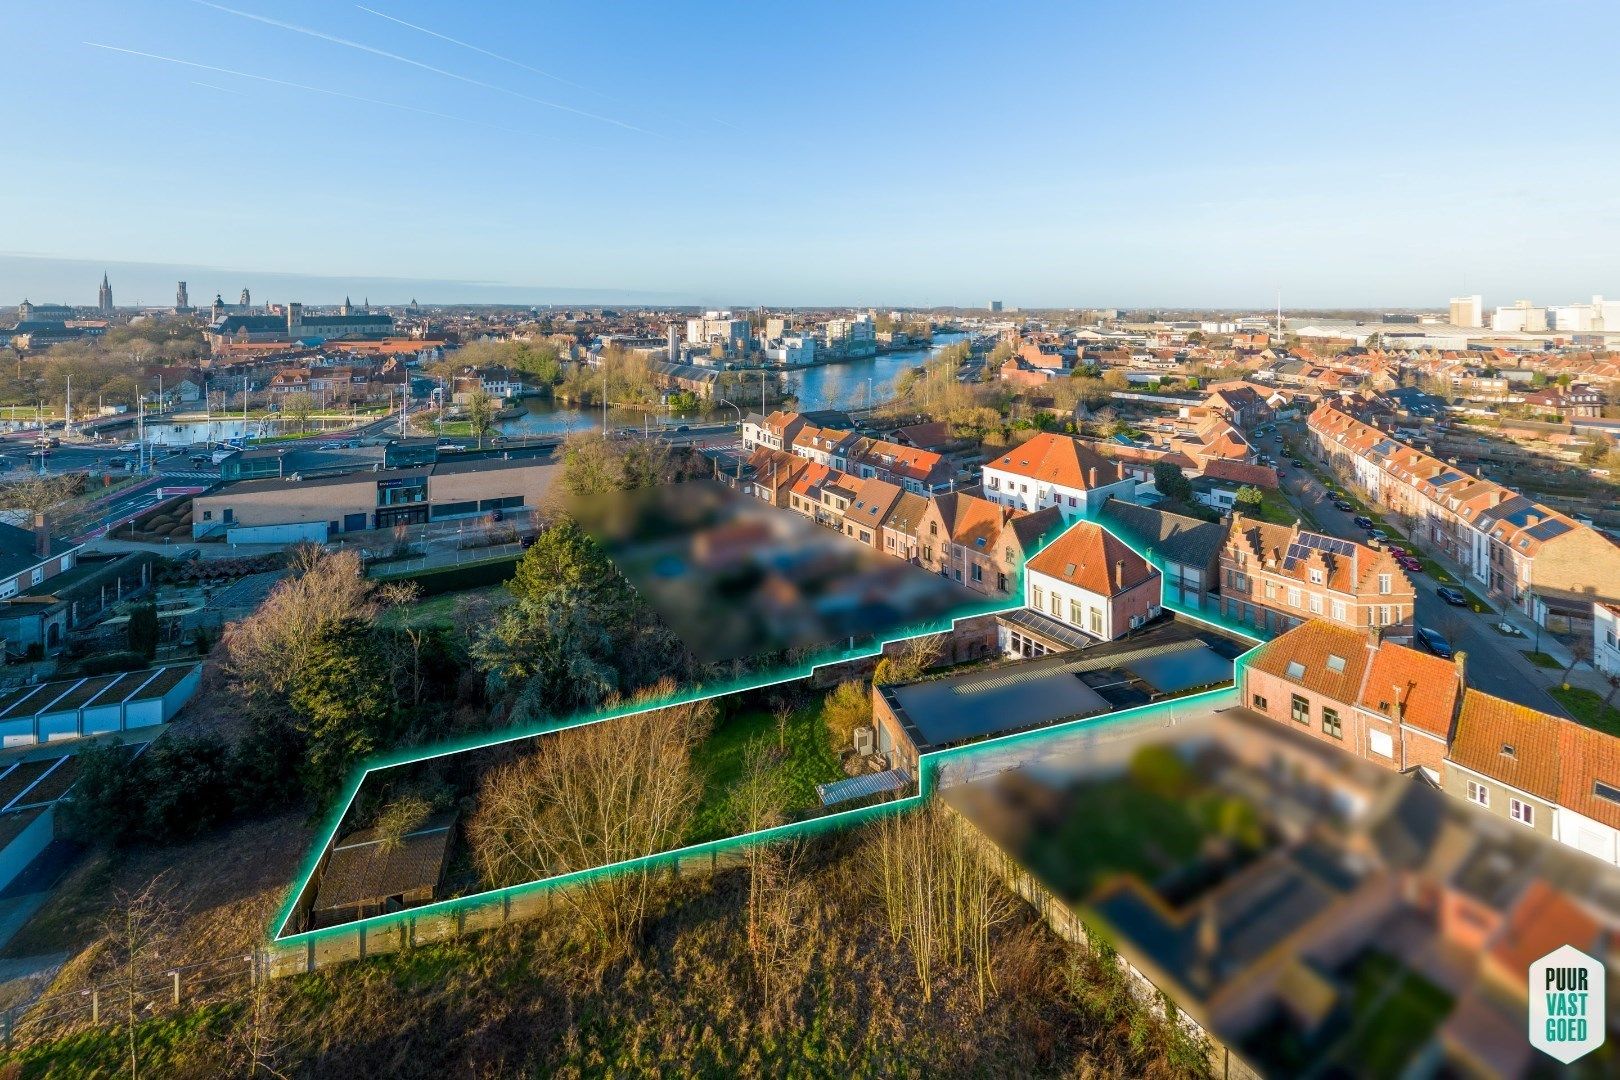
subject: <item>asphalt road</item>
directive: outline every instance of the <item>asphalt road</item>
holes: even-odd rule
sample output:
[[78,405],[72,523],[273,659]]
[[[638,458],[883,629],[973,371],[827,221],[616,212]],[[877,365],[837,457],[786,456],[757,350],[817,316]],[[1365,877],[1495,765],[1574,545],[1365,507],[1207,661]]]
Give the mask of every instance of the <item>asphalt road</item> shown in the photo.
[[[1494,628],[1495,619],[1444,603],[1435,592],[1441,585],[1426,573],[1411,574],[1416,592],[1416,624],[1439,631],[1455,650],[1467,652],[1467,677],[1470,685],[1496,696],[1558,715],[1569,714],[1547,691],[1549,677],[1558,675],[1533,666],[1523,655],[1533,647],[1533,642],[1502,634]],[[1267,438],[1267,451],[1280,460],[1283,490],[1293,502],[1307,510],[1325,533],[1364,543],[1367,535],[1353,523],[1354,514],[1336,510],[1320,484],[1307,471],[1294,469]],[[1396,540],[1415,552],[1416,546]]]

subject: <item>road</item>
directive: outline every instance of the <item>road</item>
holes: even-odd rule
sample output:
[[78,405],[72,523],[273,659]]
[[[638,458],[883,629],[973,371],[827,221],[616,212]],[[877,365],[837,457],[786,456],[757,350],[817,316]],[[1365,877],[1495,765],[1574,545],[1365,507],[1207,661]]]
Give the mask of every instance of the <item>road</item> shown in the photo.
[[[1448,605],[1435,592],[1442,585],[1425,573],[1411,574],[1417,595],[1415,608],[1417,624],[1439,631],[1456,650],[1467,652],[1467,676],[1469,684],[1492,695],[1564,717],[1569,713],[1547,692],[1550,678],[1559,675],[1536,667],[1524,658],[1533,644],[1496,631],[1493,617],[1476,614],[1467,608]],[[1366,534],[1353,523],[1354,513],[1337,510],[1320,484],[1306,471],[1290,467],[1279,450],[1267,450],[1279,458],[1283,490],[1291,501],[1307,510],[1325,533],[1364,543]],[[1415,551],[1416,545],[1402,544]]]

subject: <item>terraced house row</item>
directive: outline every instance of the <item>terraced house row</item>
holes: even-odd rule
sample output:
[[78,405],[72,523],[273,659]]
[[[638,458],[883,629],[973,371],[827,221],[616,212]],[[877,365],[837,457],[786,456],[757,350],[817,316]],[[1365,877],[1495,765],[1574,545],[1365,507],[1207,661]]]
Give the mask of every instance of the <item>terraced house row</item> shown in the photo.
[[919,565],[987,596],[1010,596],[1026,557],[1063,524],[1056,508],[1033,512],[1006,507],[966,492],[919,493],[877,476],[864,477],[787,451],[758,446],[747,463],[753,478],[744,491],[767,503],[796,512],[884,555]]
[[1414,776],[1489,813],[1507,819],[1609,863],[1620,864],[1620,739],[1576,722],[1486,694],[1467,685],[1465,654],[1450,662],[1383,638],[1378,629],[1360,630],[1323,620],[1306,623],[1257,648],[1243,668],[1240,703],[1247,709],[1307,733],[1365,761]]
[[1315,453],[1343,479],[1365,490],[1373,501],[1408,520],[1412,542],[1455,561],[1491,598],[1515,606],[1541,626],[1552,616],[1590,622],[1595,603],[1620,601],[1620,547],[1594,529],[1499,484],[1469,474],[1327,404],[1320,405],[1307,420]]

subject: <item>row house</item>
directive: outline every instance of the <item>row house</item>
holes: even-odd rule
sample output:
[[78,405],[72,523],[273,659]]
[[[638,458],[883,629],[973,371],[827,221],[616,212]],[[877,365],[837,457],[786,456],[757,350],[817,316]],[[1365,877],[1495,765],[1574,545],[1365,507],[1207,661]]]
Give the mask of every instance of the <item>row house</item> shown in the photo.
[[955,467],[939,452],[919,447],[868,437],[858,437],[844,452],[845,467],[863,477],[878,477],[914,493],[936,493],[954,488]]
[[[1025,607],[1062,626],[1057,633],[1039,644],[1052,651],[1073,647],[1063,627],[1099,641],[1114,640],[1158,617],[1162,609],[1162,573],[1131,547],[1102,526],[1090,521],[1075,522],[1025,564]],[[1023,643],[1010,640],[1011,627],[1003,626],[1000,633],[1009,637],[1000,643],[1005,651],[1022,655]],[[1022,630],[1026,636],[1033,629],[1025,622]]]
[[960,583],[971,591],[992,596],[1010,595],[1026,557],[1061,526],[1061,517],[1054,507],[1032,513],[1009,508],[969,493],[944,493],[928,499],[919,533],[920,565]]
[[1389,550],[1375,550],[1363,544],[1306,530],[1297,522],[1291,526],[1271,524],[1233,512],[1220,556],[1222,611],[1228,618],[1264,631],[1282,632],[1314,619],[1325,619],[1353,629],[1379,628],[1386,635],[1408,637],[1412,634],[1416,589]]
[[1474,476],[1410,446],[1330,405],[1322,405],[1309,416],[1308,427],[1316,454],[1342,478],[1403,519],[1412,543],[1453,560],[1492,598],[1514,606],[1542,626],[1552,616],[1582,620],[1592,619],[1594,602],[1620,600],[1620,547],[1596,530],[1498,484]]
[[1240,700],[1248,708],[1365,760],[1401,772],[1421,770],[1431,783],[1439,784],[1464,684],[1464,667],[1387,639],[1376,628],[1361,630],[1319,618],[1301,625],[1255,649],[1244,661],[1240,676]]
[[1450,662],[1384,639],[1375,631],[1360,632],[1319,619],[1305,624],[1253,651],[1244,661],[1239,679],[1242,705],[1279,723],[1293,726],[1360,758],[1400,772],[1416,771],[1454,797],[1612,865],[1620,865],[1620,737],[1467,687],[1465,657]]
[[790,452],[799,433],[807,427],[821,427],[846,428],[850,426],[850,420],[846,413],[831,410],[800,412],[778,410],[763,416],[750,414],[742,424],[743,449],[751,452],[759,447]]
[[984,497],[1005,506],[1032,512],[1056,506],[1066,523],[1094,515],[1110,497],[1135,503],[1137,483],[1117,461],[1104,456],[1074,437],[1044,432],[1020,446],[986,462],[982,470]]
[[1604,394],[1587,385],[1576,384],[1563,388],[1550,388],[1524,394],[1524,404],[1543,411],[1556,413],[1566,419],[1579,417],[1590,418],[1601,417],[1606,401]]

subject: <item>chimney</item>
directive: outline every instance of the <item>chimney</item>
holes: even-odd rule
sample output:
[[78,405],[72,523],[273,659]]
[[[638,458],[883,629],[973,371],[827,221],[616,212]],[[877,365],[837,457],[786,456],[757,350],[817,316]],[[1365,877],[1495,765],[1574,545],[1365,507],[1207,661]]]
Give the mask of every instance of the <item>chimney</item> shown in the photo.
[[1375,650],[1379,648],[1381,644],[1383,634],[1382,627],[1375,625],[1369,625],[1367,635],[1369,648]]
[[1090,466],[1088,473],[1088,481],[1089,487],[1095,489],[1098,485],[1098,475],[1096,466]]
[[1463,650],[1457,650],[1454,654],[1454,659],[1459,685],[1466,689],[1467,656],[1467,652]]
[[1118,559],[1115,564],[1115,589],[1123,589],[1124,585],[1124,559]]
[[47,516],[45,511],[35,511],[34,521],[35,556],[43,560],[49,555],[50,547],[50,538],[47,523]]

